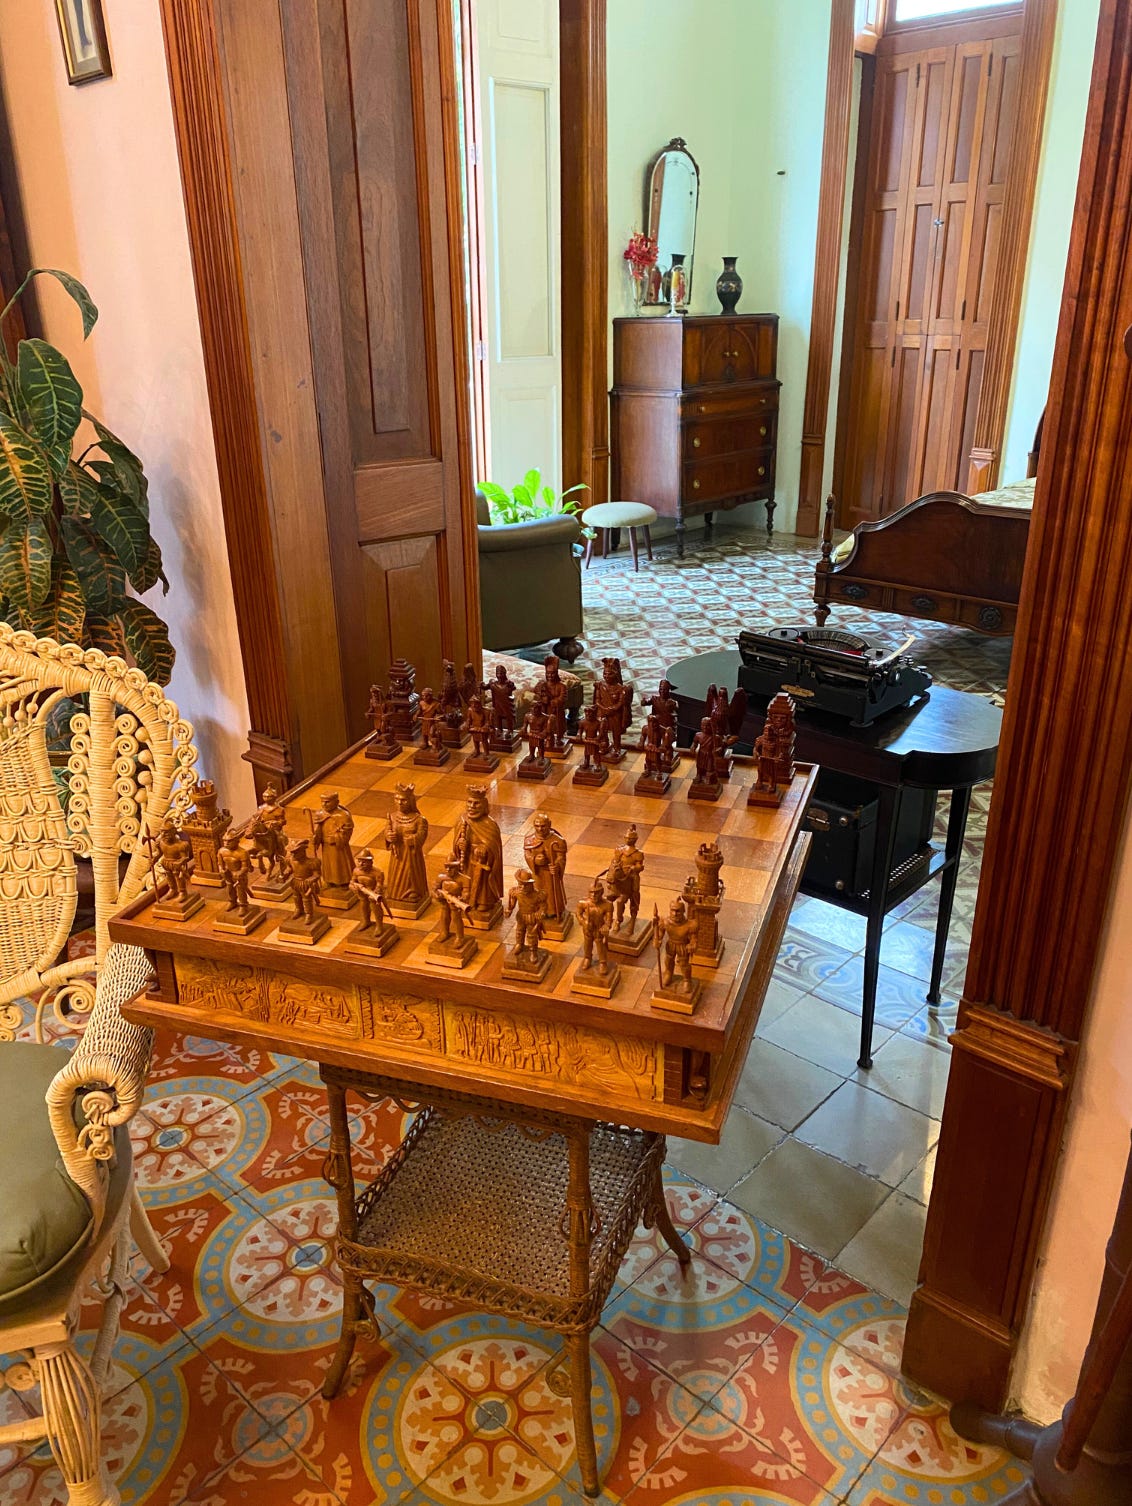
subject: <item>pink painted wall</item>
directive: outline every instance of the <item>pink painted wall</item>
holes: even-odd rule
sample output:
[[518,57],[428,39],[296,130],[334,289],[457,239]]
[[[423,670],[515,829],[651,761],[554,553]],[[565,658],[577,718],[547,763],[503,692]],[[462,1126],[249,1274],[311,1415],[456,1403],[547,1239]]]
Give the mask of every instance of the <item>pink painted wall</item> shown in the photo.
[[152,528],[162,548],[171,591],[146,598],[169,624],[178,659],[169,692],[196,728],[202,767],[217,781],[236,815],[246,810],[254,799],[249,768],[239,757],[246,744],[248,713],[239,652],[159,11],[156,0],[106,0],[105,12],[114,76],[79,86],[68,85],[53,4],[48,0],[0,0],[0,65],[32,263],[68,269],[87,285],[100,311],[99,323],[84,345],[76,309],[52,281],[39,279],[46,336],[66,352],[86,393],[86,403],[142,457],[150,482]]

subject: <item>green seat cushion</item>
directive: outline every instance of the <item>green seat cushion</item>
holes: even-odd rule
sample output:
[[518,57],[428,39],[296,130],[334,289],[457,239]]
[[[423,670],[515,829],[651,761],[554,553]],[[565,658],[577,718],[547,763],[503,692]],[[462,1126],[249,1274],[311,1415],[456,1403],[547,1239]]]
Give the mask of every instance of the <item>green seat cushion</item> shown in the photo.
[[49,1084],[68,1058],[61,1048],[22,1042],[0,1043],[0,1301],[26,1293],[46,1280],[87,1244],[93,1225],[93,1214],[85,1196],[65,1172],[50,1123],[45,1097]]
[[645,504],[627,501],[613,501],[594,505],[583,512],[582,520],[588,526],[610,529],[626,527],[648,526],[657,521],[658,514],[654,508]]

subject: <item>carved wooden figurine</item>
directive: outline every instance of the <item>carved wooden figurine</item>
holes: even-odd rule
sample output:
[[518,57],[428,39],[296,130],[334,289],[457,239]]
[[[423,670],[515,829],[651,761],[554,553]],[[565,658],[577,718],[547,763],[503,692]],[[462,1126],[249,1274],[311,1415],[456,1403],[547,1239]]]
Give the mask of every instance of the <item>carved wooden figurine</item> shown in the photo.
[[362,921],[350,932],[345,944],[345,951],[362,954],[384,956],[396,943],[400,934],[391,922],[392,914],[385,896],[385,879],[383,873],[376,867],[371,849],[363,848],[358,852],[349,887],[361,904]]
[[321,866],[317,856],[310,851],[310,844],[308,838],[301,838],[290,843],[289,852],[291,871],[292,892],[295,908],[293,916],[282,922],[278,930],[279,939],[293,944],[312,945],[329,929],[329,918],[319,907],[321,888]]
[[397,756],[400,747],[392,733],[390,724],[391,712],[380,684],[373,684],[370,689],[367,716],[371,722],[372,736],[366,747],[366,757],[377,760],[388,761]]
[[430,687],[426,687],[421,694],[419,704],[422,745],[414,755],[413,761],[415,765],[436,767],[446,763],[449,757],[448,749],[445,745],[442,718],[442,705]]
[[560,674],[560,661],[556,655],[547,655],[544,661],[544,684],[549,724],[545,750],[548,757],[555,759],[562,759],[568,756],[571,746],[566,730],[567,704],[567,687]]
[[590,704],[583,711],[577,735],[583,750],[583,761],[574,773],[572,782],[577,785],[600,787],[609,779],[609,771],[604,762],[604,757],[609,748],[608,733],[606,723],[594,705]]
[[571,990],[609,998],[613,994],[620,977],[620,967],[610,963],[608,945],[613,918],[613,907],[600,876],[594,879],[591,892],[580,901],[576,910],[582,935],[582,960],[577,967],[571,981]]
[[796,771],[794,760],[796,735],[795,716],[795,702],[787,692],[778,692],[769,703],[766,720],[775,730],[776,752],[778,761],[777,778],[779,784],[788,786],[793,779]]
[[350,888],[354,865],[354,856],[351,844],[354,822],[349,810],[341,805],[338,793],[328,791],[323,797],[319,810],[312,817],[312,850],[320,861],[322,886],[321,903],[328,909],[347,910],[355,906],[357,898]]
[[695,925],[693,958],[695,962],[713,968],[718,966],[723,956],[725,943],[719,935],[718,914],[722,905],[724,886],[720,878],[723,856],[717,840],[700,842],[695,859],[696,873],[694,877],[690,876],[685,886],[685,899]]
[[781,804],[784,790],[789,787],[795,772],[794,757],[795,735],[794,702],[788,694],[779,692],[770,703],[763,729],[754,745],[758,779],[748,794],[748,805],[775,808]]
[[661,761],[662,772],[670,774],[680,758],[676,748],[676,736],[678,721],[678,703],[672,692],[671,684],[665,678],[659,682],[658,692],[647,701],[652,715],[656,717],[660,725],[662,754]]
[[220,843],[232,819],[229,810],[219,808],[218,797],[215,785],[211,780],[202,780],[195,786],[193,811],[182,821],[181,832],[191,845],[193,864],[192,882],[203,886],[220,888],[223,882],[219,869],[218,858]]
[[490,703],[485,704],[483,695],[478,691],[468,699],[465,725],[471,737],[473,752],[464,759],[463,767],[466,773],[490,774],[498,767],[500,760],[499,755],[491,751],[494,729],[494,715]]
[[515,884],[507,895],[506,916],[516,915],[513,949],[507,954],[502,971],[503,977],[535,983],[543,981],[550,969],[551,955],[539,945],[544,933],[545,917],[545,901],[529,870],[522,868],[515,871]]
[[605,758],[608,763],[618,763],[624,758],[622,739],[630,720],[629,699],[629,688],[623,684],[620,658],[606,656],[603,660],[603,679],[594,685],[593,700],[599,714],[605,721],[610,739],[611,747]]
[[556,941],[564,939],[571,927],[573,918],[567,903],[564,880],[568,848],[565,838],[553,827],[550,816],[544,812],[537,812],[532,821],[532,829],[525,835],[523,850],[524,862],[543,898],[545,918],[544,929],[547,936]]
[[635,824],[629,824],[623,841],[614,851],[605,877],[608,890],[614,905],[614,915],[609,944],[611,950],[626,956],[640,956],[648,946],[651,933],[649,924],[637,925],[640,903],[641,881],[645,859],[638,846],[639,834]]
[[732,709],[727,688],[711,685],[708,692],[707,706],[716,737],[716,775],[722,782],[730,779],[733,763],[730,751],[737,739],[731,730]]
[[671,782],[669,770],[669,754],[665,744],[665,730],[658,715],[651,711],[644,725],[640,747],[644,754],[644,767],[634,786],[634,792],[639,795],[663,796],[668,790]]
[[711,717],[704,717],[693,741],[693,751],[696,767],[696,777],[689,787],[688,800],[716,801],[722,792],[722,785],[717,772],[717,741]]
[[419,698],[414,688],[415,680],[415,668],[404,659],[398,658],[390,665],[386,731],[400,743],[411,742],[415,737],[419,724]]
[[418,918],[424,914],[430,903],[424,848],[428,835],[428,821],[417,809],[414,785],[398,783],[393,792],[395,810],[388,815],[384,843],[391,855],[386,883],[386,893],[391,912],[401,917]]
[[501,921],[504,883],[501,833],[498,824],[490,814],[487,785],[468,785],[466,793],[466,807],[456,823],[451,856],[469,882],[468,922],[475,930],[488,930]]
[[523,733],[528,745],[528,755],[515,767],[519,779],[544,780],[550,774],[551,762],[547,755],[547,741],[550,730],[550,718],[544,691],[541,685],[537,690],[523,727]]
[[228,896],[228,907],[213,921],[213,928],[218,931],[247,935],[263,922],[266,912],[249,902],[249,884],[253,870],[252,860],[243,845],[240,832],[230,828],[226,834],[218,855],[219,867]]
[[464,727],[464,704],[461,693],[461,686],[457,679],[454,664],[446,659],[443,664],[443,677],[440,698],[440,720],[441,734],[445,748],[459,749],[466,745],[468,739]]
[[261,803],[248,825],[246,833],[253,843],[252,857],[257,869],[250,883],[250,892],[255,898],[284,899],[290,892],[286,834],[286,812],[278,802],[278,791],[271,785],[264,788]]
[[521,737],[516,727],[515,684],[511,681],[503,664],[498,664],[493,677],[488,684],[494,721],[494,728],[491,745],[493,750],[505,753],[513,753],[520,747]]
[[193,874],[193,850],[190,842],[182,832],[178,830],[172,817],[166,816],[156,840],[149,843],[151,870],[158,899],[152,912],[156,918],[175,921],[187,920],[203,907],[203,899],[190,891],[189,884]]
[[472,698],[477,696],[483,699],[485,692],[485,688],[472,663],[468,662],[464,667],[459,686],[459,692],[462,704],[466,709],[470,704]]
[[464,968],[478,950],[478,941],[465,933],[465,920],[469,905],[469,880],[461,870],[457,858],[450,857],[433,887],[433,895],[440,907],[440,920],[437,932],[430,940],[426,960],[433,965]]
[[668,917],[662,919],[655,904],[652,925],[653,939],[657,954],[658,986],[650,1000],[652,1007],[678,1013],[693,1014],[703,986],[692,974],[695,922],[689,917],[685,900],[678,896],[670,904]]

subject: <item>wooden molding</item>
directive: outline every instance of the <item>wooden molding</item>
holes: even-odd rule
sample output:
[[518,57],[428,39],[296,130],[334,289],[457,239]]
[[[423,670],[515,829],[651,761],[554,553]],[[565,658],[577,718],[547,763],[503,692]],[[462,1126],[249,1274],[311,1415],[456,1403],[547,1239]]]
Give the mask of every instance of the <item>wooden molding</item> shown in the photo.
[[[260,777],[257,749],[269,743],[287,747],[293,740],[293,720],[285,674],[281,612],[276,590],[269,506],[262,458],[239,249],[213,0],[161,0],[161,12],[199,315],[228,552],[251,723],[249,760]],[[283,770],[268,764],[261,772],[283,778]]]
[[[912,1304],[903,1364],[911,1377],[952,1397],[999,1409],[1006,1399],[1013,1350],[1024,1321],[1111,892],[1127,821],[1132,765],[1132,601],[1119,566],[1132,548],[1132,509],[1112,506],[1132,481],[1126,438],[1132,427],[1132,368],[1124,341],[1132,323],[1132,240],[1128,233],[1127,183],[1132,172],[1132,9],[1120,0],[1102,0],[1097,48],[1024,581],[963,1006],[955,1044],[918,1290]],[[984,1338],[992,1330],[1006,1337],[991,1355]]]
[[841,253],[852,102],[855,0],[833,0],[828,59],[826,104],[816,241],[815,269],[803,422],[801,467],[795,533],[816,536],[819,531],[829,398],[836,331],[836,310]]
[[987,347],[969,458],[968,495],[991,489],[998,484],[1001,454],[1016,353],[1019,319],[1042,146],[1044,119],[1056,25],[1057,0],[1026,0],[1022,22],[1017,121],[1002,209],[997,270],[988,323]]
[[609,481],[608,340],[608,244],[606,74],[606,0],[560,0],[562,287],[570,291],[563,299],[562,322],[563,434],[563,485],[583,481],[589,488],[586,506],[607,500]]

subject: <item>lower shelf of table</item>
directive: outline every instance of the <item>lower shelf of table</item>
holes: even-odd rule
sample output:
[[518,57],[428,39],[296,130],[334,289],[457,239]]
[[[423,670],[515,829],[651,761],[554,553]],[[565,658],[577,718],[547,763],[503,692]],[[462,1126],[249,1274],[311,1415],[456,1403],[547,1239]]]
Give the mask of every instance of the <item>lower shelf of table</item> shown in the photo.
[[[891,875],[885,906],[886,914],[937,876],[949,865],[944,849],[931,844],[926,856],[919,856],[915,862],[906,864]],[[818,898],[841,909],[864,916],[870,914],[871,894],[850,895],[822,887],[807,885],[804,873],[799,890],[809,897]]]

